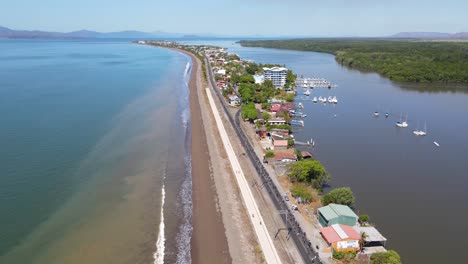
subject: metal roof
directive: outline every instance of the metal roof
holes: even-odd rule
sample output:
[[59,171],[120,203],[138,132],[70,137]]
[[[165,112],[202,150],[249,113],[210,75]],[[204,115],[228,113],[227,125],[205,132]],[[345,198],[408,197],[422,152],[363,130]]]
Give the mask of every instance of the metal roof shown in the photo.
[[338,215],[347,216],[355,218],[359,218],[358,217],[348,206],[337,204],[332,204],[334,203],[327,205]]
[[357,228],[356,226],[357,231],[361,233],[365,233],[366,235],[366,236],[364,240],[367,242],[383,242],[388,240],[374,227],[370,226],[368,227],[358,226]]
[[333,219],[338,217],[337,213],[329,206],[325,206],[325,207],[318,208],[318,212],[319,210],[320,214],[322,214],[324,218],[328,220]]

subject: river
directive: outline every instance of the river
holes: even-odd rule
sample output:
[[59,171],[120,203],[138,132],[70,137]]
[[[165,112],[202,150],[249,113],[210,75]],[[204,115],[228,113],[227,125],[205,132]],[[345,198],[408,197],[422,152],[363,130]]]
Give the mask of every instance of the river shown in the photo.
[[[304,101],[305,127],[295,134],[297,140],[305,142],[311,138],[317,143],[313,153],[325,166],[333,178],[329,184],[333,187],[350,186],[356,197],[357,214],[367,214],[382,234],[388,239],[387,248],[398,250],[404,263],[445,263],[449,260],[462,260],[465,256],[462,250],[468,230],[463,224],[468,223],[468,172],[468,159],[466,155],[468,148],[468,87],[446,89],[438,85],[407,85],[395,83],[374,73],[366,73],[344,67],[335,62],[333,55],[321,53],[242,47],[232,41],[191,41],[190,44],[208,44],[226,47],[231,52],[239,54],[241,58],[258,62],[283,64],[300,76],[325,78],[338,85],[335,89],[315,88],[311,96],[336,96],[339,101],[337,105],[314,104],[310,101]],[[419,126],[421,130],[427,122],[427,137],[415,137],[411,131]],[[403,116],[408,116],[409,128],[399,128],[394,125]],[[381,113],[378,118],[374,117],[374,110]],[[298,101],[303,97],[299,88]],[[388,111],[390,116],[385,118],[384,113]],[[434,141],[439,143],[440,147],[435,146]]]

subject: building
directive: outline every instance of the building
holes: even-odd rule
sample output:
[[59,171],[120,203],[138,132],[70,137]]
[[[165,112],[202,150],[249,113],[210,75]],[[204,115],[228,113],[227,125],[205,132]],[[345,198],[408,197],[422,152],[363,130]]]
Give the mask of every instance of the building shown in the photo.
[[241,101],[239,97],[235,95],[228,95],[227,97],[230,105],[232,106],[236,106],[240,105]]
[[255,84],[263,84],[265,79],[264,76],[265,75],[253,75],[255,82]]
[[288,146],[288,140],[272,137],[272,142],[274,151],[275,150],[287,150]]
[[364,243],[364,247],[385,247],[387,239],[374,227],[372,226],[357,226],[356,229],[360,234],[365,234],[363,235]]
[[226,70],[224,69],[220,69],[215,73],[218,75],[222,75],[222,76],[226,75]]
[[321,234],[328,244],[332,246],[334,251],[343,252],[357,251],[360,250],[360,246],[359,241],[361,238],[360,234],[352,227],[350,226],[338,224],[333,224],[333,225],[319,229]]
[[297,157],[295,154],[293,149],[289,149],[287,150],[275,150],[275,155],[274,160],[277,162],[285,162],[285,163],[297,161]]
[[286,78],[288,69],[283,67],[274,67],[272,68],[263,68],[264,74],[264,79],[269,80],[271,80],[274,86],[278,88],[283,88],[286,83]]
[[341,224],[351,226],[355,226],[357,221],[358,217],[348,206],[336,204],[329,204],[329,205],[322,207],[318,209],[318,218],[321,225],[325,227],[330,226],[334,224]]
[[285,119],[279,118],[271,118],[273,119],[269,119],[268,122],[271,125],[285,125],[286,123]]

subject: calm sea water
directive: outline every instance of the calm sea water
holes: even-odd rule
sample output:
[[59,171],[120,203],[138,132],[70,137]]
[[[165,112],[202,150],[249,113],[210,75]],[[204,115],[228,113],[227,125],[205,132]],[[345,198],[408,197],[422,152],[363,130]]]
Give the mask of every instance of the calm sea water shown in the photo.
[[[468,231],[463,225],[468,222],[468,121],[468,88],[446,89],[437,85],[411,86],[394,83],[374,73],[364,73],[343,67],[336,63],[332,55],[318,53],[242,47],[230,41],[213,41],[208,43],[226,47],[243,58],[259,62],[284,64],[300,75],[326,78],[340,86],[335,89],[314,88],[311,96],[337,96],[339,102],[336,106],[317,104],[304,100],[305,128],[296,133],[296,138],[304,142],[313,138],[316,142],[314,153],[324,164],[332,176],[331,186],[350,186],[357,197],[357,211],[362,214],[368,214],[382,234],[389,239],[388,247],[396,249],[402,256],[405,263],[453,263],[465,259],[463,248]],[[402,129],[395,126],[401,115],[408,115],[409,128]],[[418,127],[418,121],[420,130],[427,123],[427,136],[418,138],[411,133]],[[380,118],[373,118],[373,111],[380,111]],[[387,111],[391,114],[387,119],[382,115]],[[437,141],[441,147],[434,146],[433,141]]]
[[190,71],[190,58],[172,51],[113,41],[75,41],[0,40],[0,166],[0,263],[18,264],[31,263],[152,263],[161,224],[161,198],[163,182],[166,190],[164,217],[165,242],[160,249],[165,249],[165,262],[186,261],[190,235],[191,199],[190,157],[186,155],[189,145],[187,138],[190,125],[187,82]]

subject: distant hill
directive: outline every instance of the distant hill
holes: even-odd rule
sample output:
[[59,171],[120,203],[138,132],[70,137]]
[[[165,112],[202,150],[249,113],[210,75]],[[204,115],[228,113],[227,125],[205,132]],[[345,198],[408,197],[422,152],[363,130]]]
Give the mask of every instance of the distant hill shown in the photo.
[[20,30],[15,30],[0,26],[0,38],[181,38],[188,35],[183,33],[172,33],[160,31],[152,32],[133,31],[129,30],[130,31],[109,32],[105,33],[93,31],[86,30],[82,30],[64,33],[58,32],[51,32],[35,30],[34,31]]
[[426,39],[468,39],[468,32],[462,32],[453,34],[449,33],[433,32],[401,32],[390,36],[390,38],[407,38]]

